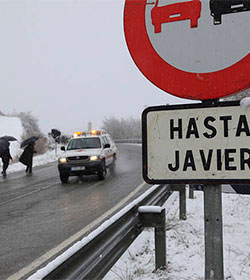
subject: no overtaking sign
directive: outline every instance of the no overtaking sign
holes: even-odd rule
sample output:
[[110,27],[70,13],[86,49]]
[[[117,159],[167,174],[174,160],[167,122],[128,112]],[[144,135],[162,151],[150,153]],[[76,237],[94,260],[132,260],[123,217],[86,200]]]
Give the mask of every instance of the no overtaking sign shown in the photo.
[[239,92],[250,87],[250,35],[249,31],[250,17],[250,1],[225,0],[193,0],[189,1],[177,0],[126,0],[124,11],[124,28],[126,41],[131,55],[137,66],[147,79],[164,91],[183,98],[199,100],[214,99]]
[[246,110],[241,108],[238,101],[234,102],[221,102],[214,105],[206,106],[201,103],[197,104],[149,107],[143,112],[142,119],[142,126],[144,139],[143,144],[143,176],[145,181],[149,183],[201,183],[205,184],[210,183],[237,183],[250,182],[250,150],[249,145],[250,141],[250,109]]

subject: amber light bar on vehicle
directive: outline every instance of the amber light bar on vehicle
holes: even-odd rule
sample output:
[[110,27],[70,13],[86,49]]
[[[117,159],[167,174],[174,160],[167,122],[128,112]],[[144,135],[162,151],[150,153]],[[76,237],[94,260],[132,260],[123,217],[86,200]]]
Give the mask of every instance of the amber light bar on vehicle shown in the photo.
[[78,131],[73,133],[73,137],[75,138],[80,136],[95,135],[101,135],[105,133],[103,130],[92,130],[88,132],[86,132]]
[[73,137],[75,138],[79,136],[83,135],[83,132],[78,131],[73,133]]
[[102,130],[92,130],[91,129],[90,134],[95,135],[101,135],[105,132]]

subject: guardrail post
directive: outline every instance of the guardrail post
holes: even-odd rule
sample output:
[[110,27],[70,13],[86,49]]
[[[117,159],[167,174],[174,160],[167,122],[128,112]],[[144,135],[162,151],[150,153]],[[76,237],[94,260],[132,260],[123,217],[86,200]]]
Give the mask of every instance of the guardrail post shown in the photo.
[[189,197],[190,199],[194,199],[194,191],[192,187],[191,186],[190,184],[189,186]]
[[171,185],[170,185],[172,190],[175,191],[179,191],[179,218],[182,220],[186,220],[186,185],[180,184],[181,185],[173,184]]
[[165,223],[166,225],[165,209],[158,206],[142,206],[138,208],[139,214],[140,212],[139,217],[142,224],[142,227],[154,227],[155,229],[155,269],[166,269],[166,230]]

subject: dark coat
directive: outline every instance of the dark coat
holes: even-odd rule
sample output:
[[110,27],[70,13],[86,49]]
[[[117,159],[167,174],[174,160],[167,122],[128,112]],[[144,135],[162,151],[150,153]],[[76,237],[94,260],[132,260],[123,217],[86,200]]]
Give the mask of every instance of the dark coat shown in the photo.
[[24,150],[22,154],[19,159],[19,161],[25,165],[30,166],[32,166],[33,162],[33,155],[35,151],[34,150],[34,144],[29,144]]
[[7,161],[6,162],[10,160],[11,159],[13,158],[11,157],[9,149],[8,150],[7,149],[5,153],[1,155],[3,161]]
[[3,162],[9,162],[10,159],[12,159],[11,154],[10,156],[9,143],[7,143],[6,146],[1,147],[0,152],[0,157],[1,157]]

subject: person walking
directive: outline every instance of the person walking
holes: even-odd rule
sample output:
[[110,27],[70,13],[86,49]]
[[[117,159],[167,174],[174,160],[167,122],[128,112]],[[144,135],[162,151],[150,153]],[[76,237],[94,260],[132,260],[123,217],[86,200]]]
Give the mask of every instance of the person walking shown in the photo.
[[6,178],[6,171],[9,165],[9,161],[13,159],[12,158],[10,154],[10,150],[9,148],[10,144],[11,143],[7,142],[4,150],[1,151],[0,156],[2,160],[3,164],[3,168],[2,173],[4,178]]
[[33,154],[37,152],[34,150],[35,142],[31,142],[33,143],[28,144],[25,148],[19,159],[20,162],[27,166],[25,172],[29,174],[33,173],[32,172],[33,160]]

